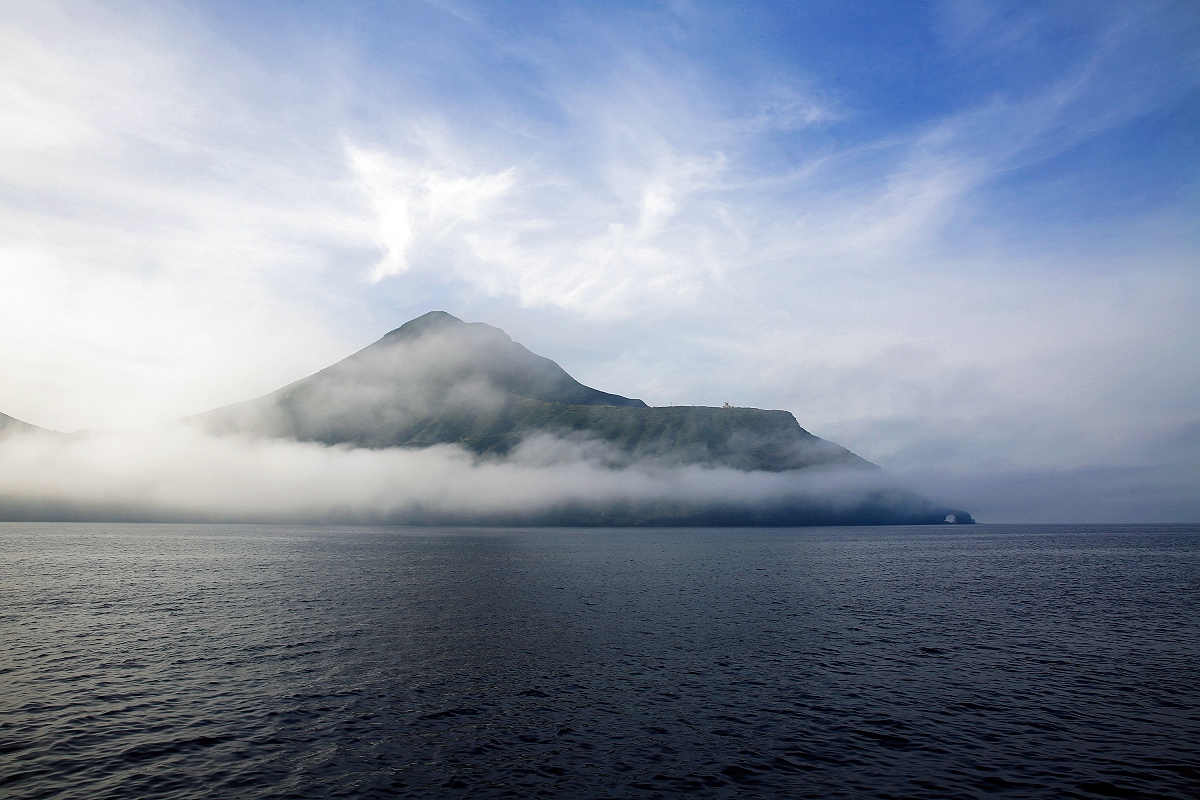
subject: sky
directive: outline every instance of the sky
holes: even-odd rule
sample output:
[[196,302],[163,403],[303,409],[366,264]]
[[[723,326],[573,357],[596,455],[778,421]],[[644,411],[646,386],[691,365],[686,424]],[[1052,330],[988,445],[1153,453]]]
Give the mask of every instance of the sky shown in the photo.
[[940,503],[968,509],[983,522],[1184,522],[1200,520],[1200,108],[1200,6],[1190,2],[743,2],[114,2],[0,1],[0,412],[55,430],[136,429],[266,393],[335,362],[430,309],[497,326],[590,386],[660,405],[732,405],[787,409],[811,432],[846,446]]

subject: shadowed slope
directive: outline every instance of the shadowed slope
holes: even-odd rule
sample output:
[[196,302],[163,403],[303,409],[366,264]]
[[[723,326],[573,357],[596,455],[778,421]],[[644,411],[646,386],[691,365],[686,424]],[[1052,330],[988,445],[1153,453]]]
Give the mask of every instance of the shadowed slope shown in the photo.
[[692,406],[628,408],[570,405],[523,400],[508,404],[500,413],[476,420],[475,426],[457,441],[478,453],[504,455],[539,432],[569,437],[577,441],[597,440],[609,446],[608,460],[615,463],[652,460],[665,466],[695,464],[746,470],[784,471],[816,466],[871,470],[879,468],[834,443],[825,441],[801,428],[789,412],[744,408],[717,408]]

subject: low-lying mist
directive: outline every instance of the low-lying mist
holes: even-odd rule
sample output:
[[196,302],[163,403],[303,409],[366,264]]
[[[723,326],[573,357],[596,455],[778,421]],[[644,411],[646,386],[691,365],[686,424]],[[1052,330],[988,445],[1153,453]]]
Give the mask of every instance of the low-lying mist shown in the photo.
[[902,494],[882,472],[828,468],[768,472],[630,459],[601,441],[536,433],[504,457],[478,456],[457,445],[375,449],[243,436],[217,436],[177,423],[146,431],[63,434],[20,431],[0,440],[0,517],[7,519],[42,519],[431,524],[481,523],[496,524],[766,524],[782,509],[804,508],[814,522],[850,521],[865,508],[886,504],[893,514]]

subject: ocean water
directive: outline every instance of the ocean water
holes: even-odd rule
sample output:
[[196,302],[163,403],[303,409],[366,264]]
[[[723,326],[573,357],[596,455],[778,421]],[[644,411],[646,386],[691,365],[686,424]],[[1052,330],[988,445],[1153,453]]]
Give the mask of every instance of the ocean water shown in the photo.
[[21,798],[638,797],[939,798],[943,797],[1200,798],[1200,528],[1094,526],[685,530],[407,529],[0,523],[0,796]]

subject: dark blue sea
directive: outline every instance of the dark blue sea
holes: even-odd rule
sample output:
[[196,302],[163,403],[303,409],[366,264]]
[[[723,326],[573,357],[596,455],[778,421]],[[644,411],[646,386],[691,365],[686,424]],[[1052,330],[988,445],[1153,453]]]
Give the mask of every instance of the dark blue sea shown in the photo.
[[1200,798],[1200,527],[1098,526],[647,530],[322,528],[261,526],[0,523],[0,795],[17,798],[434,798],[555,797],[974,798]]

